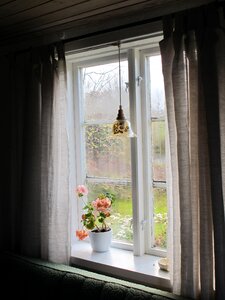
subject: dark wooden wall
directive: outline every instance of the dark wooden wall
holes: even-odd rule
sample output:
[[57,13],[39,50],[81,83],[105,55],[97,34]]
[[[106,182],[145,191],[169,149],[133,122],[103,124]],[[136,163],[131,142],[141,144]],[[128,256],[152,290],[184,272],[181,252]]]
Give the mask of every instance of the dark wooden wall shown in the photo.
[[126,26],[137,23],[156,18],[166,14],[192,7],[215,1],[216,0],[0,0],[0,49],[5,49],[11,47],[18,47],[22,48],[26,46],[50,43],[59,40],[79,37],[88,34]]

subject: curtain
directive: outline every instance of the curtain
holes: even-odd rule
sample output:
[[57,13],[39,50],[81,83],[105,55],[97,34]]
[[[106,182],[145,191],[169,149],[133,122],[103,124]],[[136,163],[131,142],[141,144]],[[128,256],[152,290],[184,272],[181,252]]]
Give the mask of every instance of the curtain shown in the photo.
[[8,126],[7,131],[10,138],[10,152],[8,164],[9,189],[7,198],[1,204],[2,219],[1,226],[5,230],[1,235],[1,248],[13,251],[22,254],[40,258],[59,263],[68,263],[70,252],[70,220],[68,159],[67,116],[66,75],[66,68],[63,45],[47,46],[4,57],[4,61],[8,61],[7,66],[7,89],[4,93],[5,101],[8,101],[7,119]]
[[160,43],[165,88],[168,125],[170,161],[168,177],[171,187],[170,194],[170,223],[169,232],[171,244],[169,254],[171,281],[174,293],[190,297],[194,299],[225,299],[225,219],[224,215],[225,169],[225,43],[224,16],[222,8],[218,8],[214,3],[164,18],[164,38]]

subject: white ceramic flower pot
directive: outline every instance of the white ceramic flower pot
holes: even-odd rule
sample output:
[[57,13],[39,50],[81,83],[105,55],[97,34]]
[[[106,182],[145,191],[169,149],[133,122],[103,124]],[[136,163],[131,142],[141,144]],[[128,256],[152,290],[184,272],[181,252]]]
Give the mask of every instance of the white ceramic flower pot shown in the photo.
[[108,251],[111,243],[112,237],[112,230],[110,229],[109,231],[101,232],[92,232],[94,231],[89,232],[89,237],[90,241],[93,251],[100,252],[104,252]]

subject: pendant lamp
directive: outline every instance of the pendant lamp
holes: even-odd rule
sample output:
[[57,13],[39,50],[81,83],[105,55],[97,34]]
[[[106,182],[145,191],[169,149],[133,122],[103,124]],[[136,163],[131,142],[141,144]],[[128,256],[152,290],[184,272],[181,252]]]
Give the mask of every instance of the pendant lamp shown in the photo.
[[118,51],[119,69],[119,108],[117,117],[113,125],[112,131],[113,137],[126,137],[130,138],[132,137],[136,137],[136,135],[132,130],[130,122],[126,119],[123,111],[121,98],[121,74],[120,49],[120,42],[118,42]]

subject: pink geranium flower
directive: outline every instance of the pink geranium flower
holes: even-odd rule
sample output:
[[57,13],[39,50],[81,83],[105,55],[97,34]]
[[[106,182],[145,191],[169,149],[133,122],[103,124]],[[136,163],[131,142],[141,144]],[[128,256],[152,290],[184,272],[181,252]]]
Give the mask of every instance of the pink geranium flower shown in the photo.
[[84,230],[77,230],[76,232],[76,236],[79,240],[83,240],[84,239],[88,236],[88,232]]
[[88,190],[86,186],[82,185],[78,185],[76,189],[76,192],[79,197],[81,197],[88,194]]
[[100,199],[102,198],[97,198],[96,200],[92,201],[92,205],[97,211],[101,211],[103,212],[107,211],[110,207],[111,205],[111,200],[110,202],[109,198],[105,197],[107,198]]

